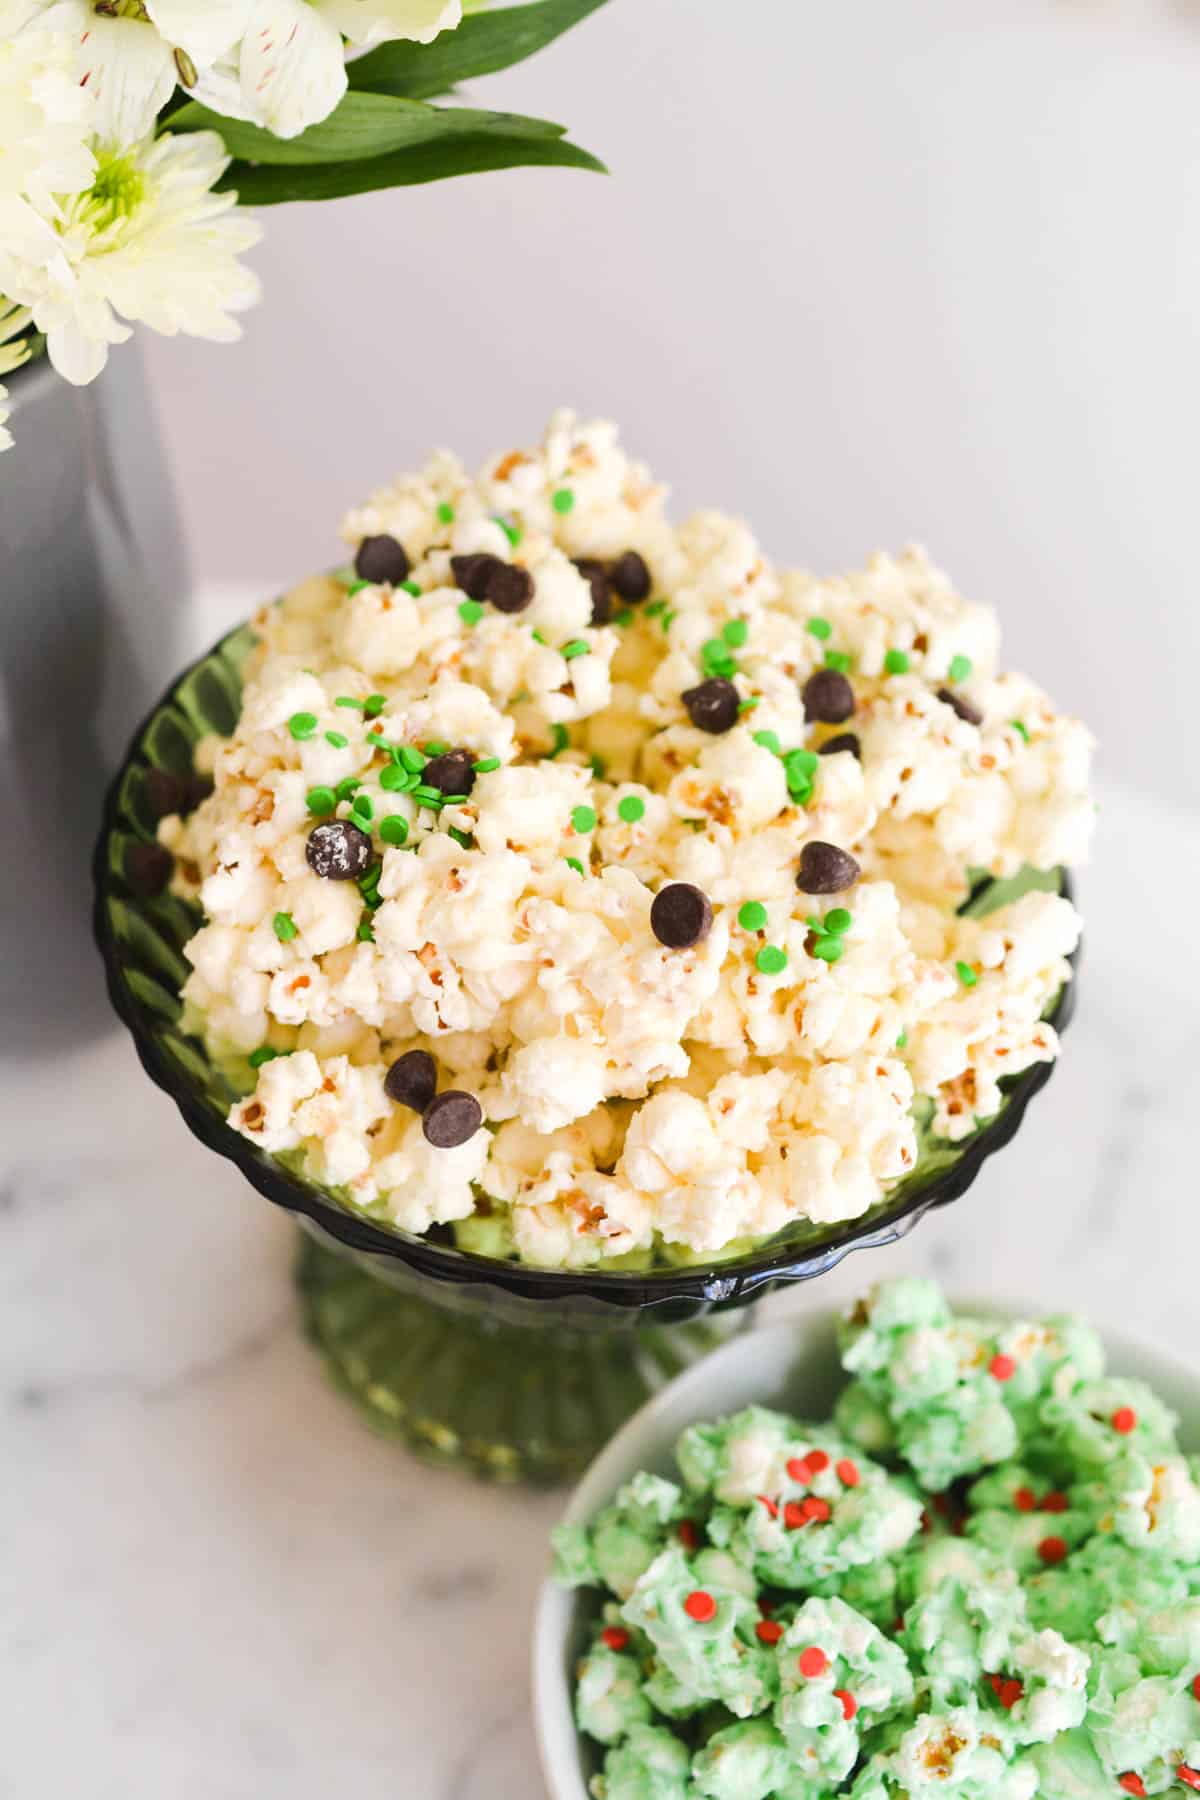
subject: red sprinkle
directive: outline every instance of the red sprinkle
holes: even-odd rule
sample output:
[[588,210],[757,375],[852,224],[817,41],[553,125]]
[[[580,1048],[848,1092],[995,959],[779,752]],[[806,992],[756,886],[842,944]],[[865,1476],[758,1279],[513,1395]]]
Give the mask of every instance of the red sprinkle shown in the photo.
[[992,1357],[989,1366],[989,1373],[999,1382],[1006,1382],[1012,1378],[1016,1372],[1016,1364],[1013,1358],[1007,1354],[998,1353]]
[[815,1449],[807,1453],[806,1459],[813,1473],[820,1473],[828,1469],[830,1462],[829,1456],[823,1450]]
[[856,1487],[860,1480],[860,1475],[856,1464],[849,1459],[841,1459],[836,1466],[836,1473],[843,1484],[848,1487]]
[[858,1703],[854,1696],[848,1691],[844,1689],[834,1689],[834,1697],[841,1702],[844,1719],[848,1721],[854,1718],[858,1710]]
[[1121,1434],[1131,1433],[1137,1425],[1137,1415],[1134,1409],[1128,1406],[1119,1407],[1112,1415],[1111,1420],[1113,1428]]
[[809,1496],[799,1505],[806,1522],[826,1522],[830,1519],[832,1510],[829,1502],[817,1496]]
[[777,1518],[779,1514],[779,1508],[777,1503],[765,1495],[759,1495],[756,1497],[766,1510],[769,1516],[773,1519]]
[[777,1644],[784,1634],[784,1628],[776,1621],[764,1618],[759,1621],[755,1627],[756,1635],[761,1642],[770,1645]]
[[630,1641],[628,1632],[620,1627],[609,1626],[602,1630],[600,1637],[605,1646],[615,1652],[620,1652],[626,1649]]
[[1118,1786],[1126,1793],[1138,1797],[1138,1800],[1145,1800],[1146,1792],[1143,1780],[1137,1773],[1131,1771],[1121,1774],[1118,1778]]
[[1069,1508],[1069,1501],[1067,1496],[1059,1491],[1052,1491],[1045,1495],[1040,1503],[1040,1510],[1047,1513],[1058,1514],[1066,1512]]
[[1068,1556],[1068,1544],[1060,1537],[1051,1535],[1043,1539],[1038,1546],[1038,1552],[1043,1562],[1051,1565],[1060,1563]]
[[999,1674],[989,1674],[987,1678],[997,1699],[1006,1710],[1011,1710],[1023,1696],[1023,1685],[1018,1679],[1006,1677]]
[[1200,1770],[1182,1763],[1175,1770],[1176,1778],[1186,1786],[1196,1791],[1200,1791]]
[[800,1528],[808,1522],[808,1516],[802,1504],[797,1502],[788,1502],[784,1505],[783,1513],[785,1528],[789,1530],[795,1530]]
[[788,1460],[786,1467],[787,1474],[794,1481],[800,1484],[807,1484],[811,1479],[814,1471],[811,1462],[806,1459],[793,1458]]
[[688,1595],[684,1602],[684,1610],[694,1620],[701,1623],[710,1622],[717,1614],[717,1604],[712,1595],[703,1590],[695,1590]]
[[829,1666],[829,1661],[824,1651],[816,1646],[810,1646],[802,1651],[798,1659],[798,1665],[801,1675],[808,1679],[814,1679],[824,1674]]
[[1013,1496],[1014,1504],[1017,1510],[1024,1513],[1028,1513],[1034,1511],[1037,1505],[1036,1495],[1033,1490],[1026,1486],[1022,1486],[1016,1490]]
[[1192,1691],[1195,1698],[1200,1701],[1200,1673],[1194,1677],[1192,1684]]
[[687,1550],[693,1551],[697,1548],[699,1541],[699,1536],[696,1525],[690,1520],[685,1519],[678,1524],[677,1533],[679,1539]]

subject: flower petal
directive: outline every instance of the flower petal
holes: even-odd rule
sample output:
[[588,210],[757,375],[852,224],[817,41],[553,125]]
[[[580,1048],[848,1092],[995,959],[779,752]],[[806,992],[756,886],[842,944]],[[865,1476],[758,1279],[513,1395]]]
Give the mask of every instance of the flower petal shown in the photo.
[[136,141],[153,128],[156,115],[175,87],[176,73],[171,50],[151,23],[131,17],[108,17],[94,13],[82,0],[58,0],[37,21],[41,26],[70,32],[76,37],[80,85],[92,95],[96,108],[94,132],[102,144],[121,145]]
[[253,20],[242,43],[240,69],[243,96],[255,109],[255,118],[274,134],[288,139],[326,116],[335,108],[347,85],[341,36],[335,26],[304,0],[257,0]]
[[253,0],[145,0],[147,12],[168,42],[185,50],[199,70],[207,69],[227,55],[241,39],[249,24],[253,10]]
[[313,0],[313,4],[337,30],[356,46],[366,47],[389,39],[409,39],[428,44],[441,32],[455,28],[463,18],[461,0]]

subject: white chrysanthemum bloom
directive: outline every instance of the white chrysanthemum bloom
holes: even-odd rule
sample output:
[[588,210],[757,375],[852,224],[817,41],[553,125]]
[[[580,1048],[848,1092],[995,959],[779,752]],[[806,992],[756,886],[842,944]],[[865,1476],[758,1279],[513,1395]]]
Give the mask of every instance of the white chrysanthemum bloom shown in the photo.
[[50,216],[38,215],[39,231],[0,245],[0,290],[30,308],[36,326],[46,333],[50,357],[59,372],[76,384],[91,381],[105,364],[109,345],[131,335],[123,320],[137,320],[168,336],[181,332],[229,342],[241,334],[234,315],[258,299],[259,281],[236,260],[261,236],[260,226],[235,210],[236,195],[211,192],[229,160],[216,133],[194,133],[141,141],[125,150],[100,153],[95,178],[87,190],[62,198]]
[[[12,342],[31,322],[31,316],[27,309],[11,306],[0,296],[0,376],[7,374],[19,367],[28,359],[29,349],[27,341]],[[9,415],[8,392],[0,382],[0,451],[10,448],[13,442],[12,437],[5,427]]]

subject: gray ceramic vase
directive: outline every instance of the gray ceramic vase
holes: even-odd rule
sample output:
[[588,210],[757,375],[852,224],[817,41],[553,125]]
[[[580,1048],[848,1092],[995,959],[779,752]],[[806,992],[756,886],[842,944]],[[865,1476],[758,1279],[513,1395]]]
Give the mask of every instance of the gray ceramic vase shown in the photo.
[[0,457],[0,967],[0,1012],[8,1051],[54,1051],[87,1040],[109,1024],[102,976],[90,938],[90,861],[106,786],[134,724],[147,711],[182,656],[182,601],[188,590],[183,545],[172,487],[138,352],[125,345],[94,384],[81,390],[64,383],[44,358],[7,377],[15,445]]

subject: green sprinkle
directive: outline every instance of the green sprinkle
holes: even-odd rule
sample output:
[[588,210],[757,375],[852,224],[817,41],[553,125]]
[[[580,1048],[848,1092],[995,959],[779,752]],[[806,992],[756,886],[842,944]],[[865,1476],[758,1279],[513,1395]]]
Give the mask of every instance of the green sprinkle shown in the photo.
[[534,628],[531,632],[532,639],[540,645],[546,646],[546,640],[540,629]]
[[342,779],[334,790],[335,799],[339,802],[346,800],[354,793],[361,784],[359,778],[352,776],[347,776]]
[[384,749],[390,753],[392,747],[382,733],[377,730],[366,735],[366,742],[375,749]]
[[414,580],[410,578],[400,584],[401,589],[413,597],[420,597],[422,592],[419,584]]
[[337,731],[331,730],[325,732],[325,740],[332,746],[339,749],[347,747],[349,742],[348,738],[343,734]]
[[643,817],[645,812],[645,804],[641,797],[634,795],[626,795],[620,801],[617,808],[619,817],[626,823],[635,823]]
[[572,490],[568,488],[559,488],[552,494],[551,503],[555,512],[561,515],[566,515],[572,510],[575,504],[575,496]]
[[447,807],[452,806],[462,805],[466,803],[468,798],[467,794],[452,794],[450,795],[443,795],[443,805]]
[[953,657],[950,663],[948,673],[949,680],[953,683],[960,683],[969,677],[973,667],[972,660],[964,654],[958,654]]
[[853,921],[852,915],[846,908],[834,908],[826,915],[823,923],[825,932],[840,936],[845,933],[850,927]]
[[482,603],[472,599],[466,599],[459,604],[457,610],[460,617],[465,623],[472,626],[478,623],[483,616],[484,610]]
[[364,703],[363,709],[365,718],[375,718],[382,712],[387,703],[384,695],[376,693],[369,696]]
[[710,676],[720,675],[731,676],[736,670],[736,664],[731,652],[722,639],[715,638],[706,641],[701,648],[701,662],[706,674]]
[[838,672],[848,673],[852,665],[852,658],[848,653],[831,650],[826,652],[825,659],[825,666]]
[[570,641],[561,647],[560,653],[564,659],[568,661],[583,655],[590,653],[590,645],[583,640],[576,639]]
[[273,929],[279,941],[285,943],[294,939],[298,934],[298,928],[291,914],[285,911],[279,911],[274,914],[273,921]]
[[820,758],[817,753],[804,748],[796,748],[787,752],[783,757],[785,767],[790,777],[793,771],[800,776],[809,777],[815,773],[820,763]]
[[743,619],[732,619],[723,626],[721,634],[723,640],[730,648],[735,649],[742,647],[747,641],[749,634],[749,628],[747,622]]
[[626,627],[632,623],[635,615],[631,608],[626,607],[619,610],[612,618],[612,624],[622,627]]
[[908,1040],[908,1035],[907,1030],[902,1030],[897,1037],[895,1041],[895,1047],[898,1049],[903,1049],[907,1046]]
[[463,849],[471,849],[473,845],[473,839],[468,833],[456,827],[449,827],[449,834]]
[[492,519],[504,532],[510,544],[514,548],[520,544],[522,536],[522,531],[520,527],[511,523],[498,515],[493,515]]
[[444,524],[452,524],[455,519],[455,509],[448,501],[439,502],[436,508],[437,519]]
[[569,734],[566,728],[560,723],[554,723],[550,727],[552,746],[545,759],[551,760],[558,756],[569,744]]
[[572,810],[571,819],[573,829],[580,834],[589,833],[594,829],[597,821],[594,809],[588,805],[578,805]]
[[309,712],[300,711],[292,714],[288,721],[288,727],[293,738],[299,741],[307,740],[313,736],[317,729],[318,722],[316,716]]
[[249,1053],[248,1060],[249,1064],[252,1068],[257,1069],[266,1063],[275,1059],[286,1052],[282,1052],[268,1045],[262,1045]]
[[439,809],[443,803],[444,797],[441,790],[419,782],[412,791],[414,797],[420,804],[435,809]]
[[738,708],[739,714],[743,714],[751,711],[758,707],[761,703],[761,696],[756,695],[747,698],[741,701]]
[[407,841],[409,829],[406,819],[398,814],[391,814],[381,820],[379,827],[379,835],[383,842],[392,846],[401,846]]
[[787,951],[778,946],[766,945],[757,952],[755,959],[755,966],[763,974],[772,975],[780,973],[787,966],[788,958]]
[[668,632],[676,614],[673,609],[667,608],[662,615],[662,628],[664,632]]
[[356,929],[356,938],[362,942],[375,942],[372,920],[367,916],[362,919]]
[[845,946],[843,942],[838,936],[828,935],[818,940],[813,947],[811,953],[814,957],[827,963],[833,963],[840,959],[844,952]]
[[575,870],[579,875],[583,876],[585,872],[583,865],[577,858],[571,857],[566,857],[565,860],[568,866]]
[[955,972],[960,983],[967,988],[972,988],[977,984],[978,976],[974,969],[966,962],[960,960],[955,963]]
[[827,640],[832,634],[832,626],[828,620],[820,616],[814,616],[807,621],[806,629],[812,636],[822,641]]
[[589,757],[589,765],[594,778],[600,780],[604,779],[606,774],[606,766],[603,759],[598,755],[594,753]]
[[777,755],[782,754],[782,746],[776,733],[768,728],[753,733],[753,741]]
[[474,773],[479,774],[493,772],[501,767],[500,758],[492,756],[478,760],[473,765]]
[[748,901],[741,906],[738,913],[738,922],[744,930],[755,932],[764,929],[767,922],[767,912],[764,905],[757,901]]
[[1029,742],[1029,733],[1027,728],[1022,721],[1014,719],[1010,722],[1013,729],[1017,731],[1025,743]]
[[392,762],[381,770],[378,778],[380,787],[386,792],[403,792],[407,790],[409,783],[409,778],[407,772]]
[[373,804],[368,794],[360,793],[355,796],[351,806],[351,813],[355,822],[361,822],[370,823],[374,815]]
[[445,754],[450,748],[449,744],[435,739],[426,743],[423,747],[426,756],[431,758]]
[[884,666],[887,673],[895,675],[902,674],[908,671],[910,664],[909,656],[905,651],[893,648],[886,652],[884,660]]
[[314,815],[321,816],[332,813],[335,809],[339,796],[334,789],[324,785],[311,787],[306,796],[307,810]]
[[362,700],[349,696],[337,696],[334,703],[336,707],[358,710],[362,710],[365,704]]
[[397,750],[396,754],[401,765],[408,771],[414,773],[418,773],[425,767],[426,757],[413,745],[400,745]]
[[643,609],[647,617],[658,617],[666,611],[669,603],[664,599],[659,599],[652,602]]
[[347,589],[348,596],[352,596],[363,589],[376,585],[365,579],[360,578],[352,582]]

